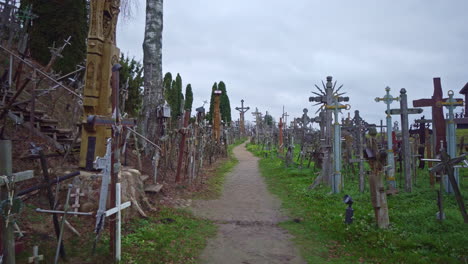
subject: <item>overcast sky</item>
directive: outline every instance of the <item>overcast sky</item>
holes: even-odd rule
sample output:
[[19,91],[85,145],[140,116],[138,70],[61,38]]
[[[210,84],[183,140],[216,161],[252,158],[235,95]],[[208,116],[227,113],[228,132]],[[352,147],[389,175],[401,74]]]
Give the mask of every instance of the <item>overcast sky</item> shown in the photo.
[[[257,107],[261,112],[269,111],[277,121],[281,114],[283,105],[288,113],[296,117],[302,116],[302,108],[308,108],[311,117],[317,109],[308,100],[314,85],[319,84],[329,75],[333,76],[350,98],[351,112],[357,109],[368,122],[377,122],[384,117],[385,104],[373,102],[375,97],[385,95],[385,86],[391,86],[394,97],[398,95],[401,88],[407,88],[409,102],[415,99],[431,97],[433,90],[432,77],[441,77],[444,95],[450,88],[457,93],[468,81],[468,0],[362,0],[358,1],[318,0],[164,0],[163,58],[163,72],[180,73],[184,84],[191,83],[194,90],[194,107],[201,106],[203,100],[209,100],[212,83],[223,80],[226,84],[232,107],[239,106],[242,98],[251,109]],[[119,21],[117,43],[122,52],[141,60],[146,4],[144,0],[136,0],[136,7],[131,18]],[[430,117],[430,108],[425,108],[426,119]],[[233,119],[237,120],[238,112],[232,109]],[[250,110],[245,118],[253,120]],[[399,108],[398,102],[392,105]]]

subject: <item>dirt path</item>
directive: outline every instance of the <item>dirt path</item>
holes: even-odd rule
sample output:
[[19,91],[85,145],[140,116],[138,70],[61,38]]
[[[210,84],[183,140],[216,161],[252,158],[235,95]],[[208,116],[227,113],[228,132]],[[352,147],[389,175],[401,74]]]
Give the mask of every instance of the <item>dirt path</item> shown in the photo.
[[244,143],[234,149],[234,153],[240,162],[227,177],[222,196],[219,200],[204,201],[200,200],[194,203],[192,209],[195,215],[215,221],[219,226],[218,235],[209,241],[201,256],[201,263],[226,264],[299,263],[306,263],[301,257],[291,241],[292,236],[276,224],[287,219],[280,211],[280,201],[269,193],[263,179],[260,175],[257,163],[258,159],[245,149]]

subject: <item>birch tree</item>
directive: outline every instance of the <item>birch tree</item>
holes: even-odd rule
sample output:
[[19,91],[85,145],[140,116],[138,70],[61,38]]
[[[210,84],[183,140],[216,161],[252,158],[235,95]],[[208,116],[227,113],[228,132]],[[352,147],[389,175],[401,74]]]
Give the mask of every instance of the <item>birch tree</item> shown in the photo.
[[[147,137],[152,141],[156,141],[156,128],[157,124],[156,119],[156,112],[157,106],[163,103],[162,59],[162,42],[163,20],[163,0],[146,0],[146,18],[145,35],[143,45],[144,59],[143,57],[144,75],[144,93],[142,110],[139,120],[139,128],[142,134]],[[145,152],[149,154],[150,149],[145,147]]]

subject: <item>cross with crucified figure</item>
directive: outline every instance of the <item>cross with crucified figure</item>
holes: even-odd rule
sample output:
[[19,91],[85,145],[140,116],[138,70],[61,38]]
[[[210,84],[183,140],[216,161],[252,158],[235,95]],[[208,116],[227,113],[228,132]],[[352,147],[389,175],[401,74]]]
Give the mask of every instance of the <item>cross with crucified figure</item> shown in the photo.
[[240,131],[241,135],[245,135],[245,129],[244,118],[244,114],[250,109],[247,105],[247,107],[244,107],[244,101],[242,98],[241,103],[241,107],[236,107],[235,109],[239,111],[240,115],[240,122],[239,127],[240,125]]

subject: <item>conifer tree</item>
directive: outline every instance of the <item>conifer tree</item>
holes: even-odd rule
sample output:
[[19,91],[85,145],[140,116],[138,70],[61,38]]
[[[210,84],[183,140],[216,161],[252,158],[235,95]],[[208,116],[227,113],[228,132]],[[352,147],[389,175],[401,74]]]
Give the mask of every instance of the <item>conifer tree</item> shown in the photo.
[[141,63],[137,61],[133,58],[126,57],[122,54],[119,62],[122,66],[122,69],[120,71],[120,87],[125,87],[128,80],[128,85],[127,90],[128,96],[125,101],[125,107],[124,111],[130,115],[128,116],[136,117],[141,109],[142,103],[142,87],[144,83],[143,74],[143,68]]
[[189,84],[186,86],[185,95],[185,102],[184,109],[187,110],[191,111],[193,102],[193,94],[191,84]]
[[210,104],[209,111],[206,115],[206,120],[208,120],[211,125],[212,121],[212,120],[214,108],[214,91],[218,89],[218,84],[215,82],[212,87],[211,95],[210,100]]
[[33,22],[30,32],[29,42],[28,46],[34,59],[44,65],[48,63],[51,57],[51,53],[49,49],[55,43],[55,47],[61,46],[68,37],[71,36],[71,44],[65,48],[62,54],[63,57],[58,59],[54,65],[54,70],[64,73],[73,71],[77,65],[83,62],[86,57],[86,42],[88,31],[88,15],[87,0],[63,0],[59,1],[43,0],[23,0],[21,3],[21,9],[32,4],[32,12],[38,16]]
[[231,110],[229,98],[227,94],[226,86],[224,82],[220,80],[218,87],[218,89],[222,91],[221,97],[220,100],[220,106],[221,118],[225,125],[230,126],[231,120]]

